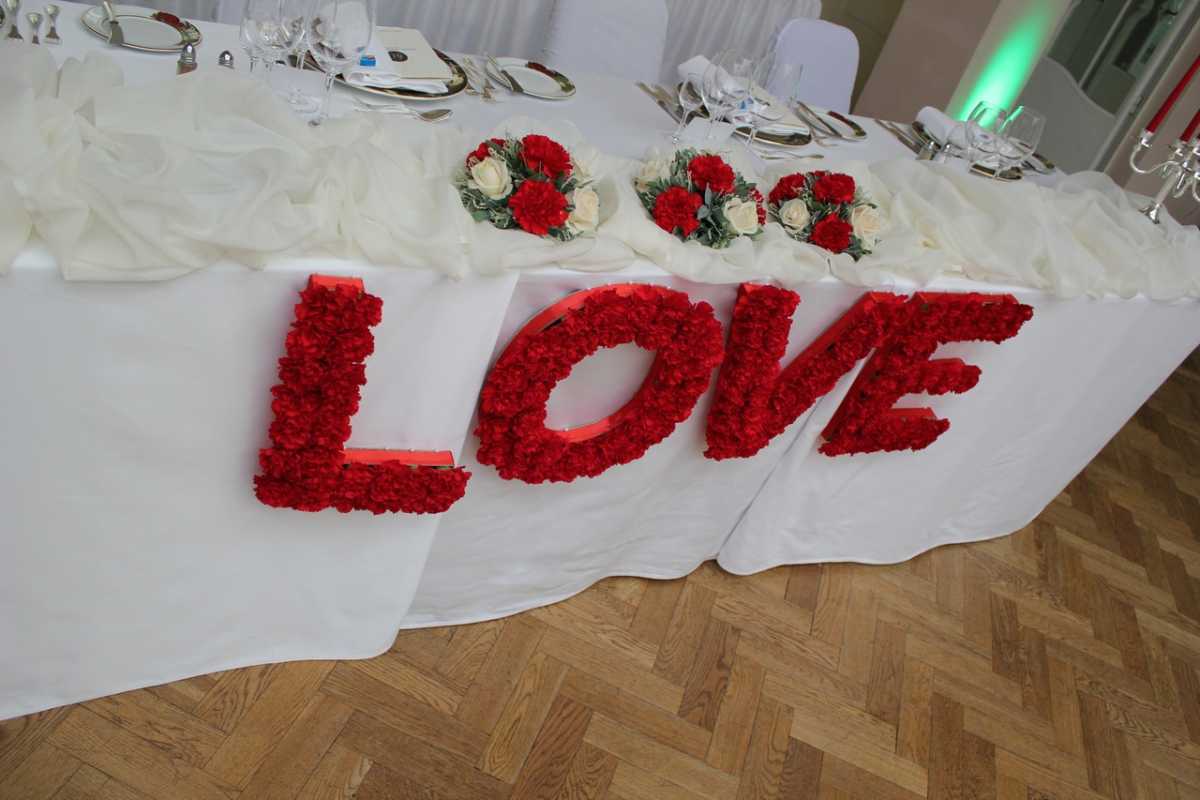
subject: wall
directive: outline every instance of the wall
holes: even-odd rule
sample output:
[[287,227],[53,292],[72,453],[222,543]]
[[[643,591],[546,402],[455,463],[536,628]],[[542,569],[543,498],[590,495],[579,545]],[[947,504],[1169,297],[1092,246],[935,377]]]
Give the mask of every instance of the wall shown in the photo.
[[904,3],[904,0],[823,0],[821,15],[823,19],[848,28],[855,33],[860,49],[859,69],[853,95],[854,101],[859,97],[874,67]]
[[984,34],[1000,0],[907,0],[899,12],[854,108],[855,113],[893,120],[911,121],[922,106],[946,107]]

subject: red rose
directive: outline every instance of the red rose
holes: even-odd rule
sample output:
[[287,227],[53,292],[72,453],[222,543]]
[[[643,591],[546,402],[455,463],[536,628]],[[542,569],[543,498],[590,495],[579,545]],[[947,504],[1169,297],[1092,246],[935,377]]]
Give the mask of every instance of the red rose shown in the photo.
[[732,168],[720,157],[716,155],[700,155],[693,158],[688,165],[689,175],[695,188],[702,192],[709,188],[715,193],[729,193],[734,190],[735,174]]
[[850,241],[853,230],[852,226],[835,215],[825,217],[814,225],[809,239],[811,243],[835,253],[840,253],[846,250],[850,245]]
[[473,151],[467,156],[467,165],[470,166],[473,161],[480,161],[491,156],[490,146],[495,145],[502,148],[505,144],[505,140],[501,138],[492,138],[483,142]]
[[778,206],[801,195],[807,189],[807,176],[801,173],[797,173],[782,177],[768,195],[770,204]]
[[848,203],[853,201],[856,190],[856,185],[854,179],[848,175],[837,173],[825,173],[818,178],[813,187],[813,195],[819,201],[825,203]]
[[558,143],[543,135],[531,134],[522,139],[521,157],[526,167],[532,172],[541,174],[553,180],[561,176],[571,175],[572,167],[569,153]]
[[653,214],[656,224],[671,234],[678,228],[686,239],[701,225],[696,215],[703,202],[702,196],[678,186],[673,186],[661,193],[655,201]]
[[545,180],[525,180],[507,201],[518,225],[525,231],[541,236],[548,235],[549,229],[560,227],[566,223],[568,216],[566,196]]

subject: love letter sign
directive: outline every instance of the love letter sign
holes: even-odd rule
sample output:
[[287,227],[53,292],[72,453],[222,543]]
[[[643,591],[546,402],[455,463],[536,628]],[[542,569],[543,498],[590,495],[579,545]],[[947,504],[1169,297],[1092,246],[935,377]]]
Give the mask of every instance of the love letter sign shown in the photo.
[[[591,477],[640,457],[689,417],[720,366],[714,401],[707,420],[705,456],[716,460],[753,456],[800,417],[865,358],[866,362],[824,432],[820,452],[829,455],[924,449],[951,426],[928,409],[896,409],[894,404],[907,393],[965,393],[978,383],[980,370],[957,359],[932,359],[939,345],[959,341],[1003,341],[1016,335],[1033,310],[1009,295],[918,293],[911,297],[869,292],[787,366],[781,364],[799,294],[770,286],[740,285],[727,344],[711,307],[669,287],[628,283],[577,292],[541,312],[516,335],[489,373],[480,395],[478,462],[496,467],[501,477],[535,483]],[[345,449],[374,341],[370,331],[381,319],[382,303],[354,279],[313,276],[301,296],[279,366],[280,383],[273,388],[271,447],[261,451],[255,494],[265,505],[311,511],[332,507],[342,511],[433,513],[444,511],[464,495],[470,473],[454,466],[451,453]],[[573,366],[600,349],[632,342],[657,354],[638,391],[618,413],[584,427],[561,432],[545,427],[547,399]]]

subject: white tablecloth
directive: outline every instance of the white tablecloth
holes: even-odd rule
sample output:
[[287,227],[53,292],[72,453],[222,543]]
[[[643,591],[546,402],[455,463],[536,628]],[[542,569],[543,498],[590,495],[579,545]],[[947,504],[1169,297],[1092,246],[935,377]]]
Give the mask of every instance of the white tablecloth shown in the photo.
[[[852,375],[753,459],[714,462],[702,458],[705,397],[689,420],[641,460],[566,486],[505,482],[474,460],[471,414],[488,362],[529,315],[572,290],[617,281],[655,281],[710,301],[726,323],[737,286],[687,283],[643,262],[615,277],[553,270],[458,282],[436,275],[340,262],[282,261],[256,273],[228,264],[171,281],[136,285],[65,283],[45,251],[32,246],[0,282],[0,339],[4,344],[0,421],[0,520],[0,718],[210,671],[285,659],[364,657],[384,650],[399,627],[454,623],[499,616],[560,599],[609,574],[678,577],[711,556],[735,573],[821,560],[892,561],[940,544],[1003,534],[1022,526],[1080,469],[1200,340],[1200,303],[1055,299],[1030,290],[1014,290],[1036,315],[1014,341],[943,348],[984,369],[979,387],[963,395],[920,399],[952,422],[951,430],[925,452],[828,458],[815,453],[815,437],[845,392]],[[465,498],[442,518],[278,511],[258,505],[251,494],[256,450],[265,443],[270,387],[297,291],[311,271],[358,275],[385,304],[351,446],[451,449],[474,473]],[[625,84],[579,75],[580,97],[561,106],[514,100],[494,109],[462,97],[452,102],[458,119],[482,132],[514,113],[572,120],[609,152],[636,156],[667,119]],[[623,348],[597,357],[566,382],[551,400],[551,423],[564,427],[589,421],[620,404],[639,382],[647,358]],[[864,290],[829,278],[802,288],[788,359],[849,307]],[[120,53],[131,82],[174,68],[169,58]],[[874,126],[870,142],[841,151],[864,161],[894,156],[899,146]],[[205,25],[204,69],[234,38],[231,30]],[[95,44],[67,20],[64,55]],[[932,288],[1004,291],[1004,287],[945,281]]]

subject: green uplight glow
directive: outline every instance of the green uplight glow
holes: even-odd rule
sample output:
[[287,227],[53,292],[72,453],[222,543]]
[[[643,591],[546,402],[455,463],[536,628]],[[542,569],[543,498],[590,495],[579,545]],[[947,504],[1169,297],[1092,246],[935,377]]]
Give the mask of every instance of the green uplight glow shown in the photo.
[[1033,2],[1025,15],[1021,17],[1003,37],[960,106],[949,110],[950,116],[964,120],[978,102],[987,101],[1003,107],[1011,106],[1018,98],[1054,30],[1061,14],[1057,3]]

